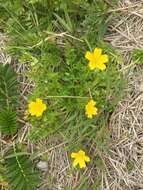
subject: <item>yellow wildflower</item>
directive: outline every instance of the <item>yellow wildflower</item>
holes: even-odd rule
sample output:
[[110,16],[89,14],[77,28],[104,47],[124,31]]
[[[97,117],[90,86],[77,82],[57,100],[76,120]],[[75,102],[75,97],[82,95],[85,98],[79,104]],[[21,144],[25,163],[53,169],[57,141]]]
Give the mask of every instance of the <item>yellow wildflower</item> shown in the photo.
[[76,159],[73,161],[73,166],[76,167],[79,163],[79,167],[81,168],[85,168],[86,167],[86,163],[84,162],[89,162],[90,160],[91,159],[87,156],[86,156],[84,151],[80,150],[80,151],[76,153],[72,153],[71,155],[71,159],[72,158]]
[[85,114],[86,114],[88,118],[92,118],[94,116],[92,115],[97,115],[97,113],[98,109],[95,107],[96,103],[95,101],[91,99],[87,104],[85,107],[85,112],[86,110]]
[[86,52],[85,57],[85,58],[89,60],[89,64],[88,64],[90,69],[93,70],[96,68],[97,68],[103,71],[104,69],[105,71],[106,67],[105,62],[106,64],[109,60],[108,55],[104,54],[102,54],[102,49],[98,48],[95,48],[93,52],[93,53],[88,51]]
[[28,106],[28,110],[31,115],[34,116],[38,117],[42,116],[43,112],[45,111],[47,107],[46,108],[46,104],[44,104],[42,100],[39,98],[37,98],[35,102],[31,101]]

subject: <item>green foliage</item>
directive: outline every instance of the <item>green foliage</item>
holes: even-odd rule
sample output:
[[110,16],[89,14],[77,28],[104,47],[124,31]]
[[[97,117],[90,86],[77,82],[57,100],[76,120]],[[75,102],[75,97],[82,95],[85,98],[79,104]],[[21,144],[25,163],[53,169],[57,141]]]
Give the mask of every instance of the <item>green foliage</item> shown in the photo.
[[17,129],[17,123],[16,112],[15,112],[11,110],[3,110],[5,111],[1,111],[0,114],[0,131],[4,134],[8,135],[12,135],[15,134],[15,133]]
[[[111,18],[108,11],[112,5],[115,1],[113,0],[109,5],[106,1],[102,0],[91,1],[85,0],[68,1],[64,0],[49,0],[51,1],[43,0],[44,1],[38,0],[23,0],[25,1],[16,0],[14,1],[8,0],[5,2],[0,3],[1,20],[2,24],[2,29],[12,37],[9,43],[9,51],[17,56],[24,48],[33,51],[33,46],[44,40],[47,36],[46,32],[62,32],[60,31],[68,32],[77,37],[77,38],[86,39],[93,45],[95,46],[99,41],[103,40],[104,35],[107,30],[108,24]],[[40,51],[40,49],[37,50]]]
[[[107,32],[108,25],[112,17],[108,11],[116,1],[114,1],[109,5],[108,1],[100,0],[78,0],[74,1],[56,0],[45,1],[37,0],[27,0],[21,1],[17,0],[13,2],[9,0],[1,4],[1,11],[4,12],[3,19],[3,28],[6,33],[12,37],[8,45],[8,51],[18,57],[21,65],[26,61],[29,65],[28,77],[35,82],[35,88],[32,94],[29,98],[29,101],[39,97],[45,100],[48,108],[42,117],[38,119],[32,118],[28,118],[33,126],[31,129],[29,136],[31,140],[37,140],[55,133],[62,136],[65,140],[68,140],[70,147],[82,145],[86,140],[91,142],[94,141],[101,151],[105,146],[109,138],[106,132],[110,115],[113,111],[121,97],[123,88],[124,81],[122,75],[118,70],[120,62],[120,57],[116,51],[107,43],[103,42],[105,33]],[[84,57],[85,52],[90,49],[94,49],[95,46],[101,47],[109,56],[110,60],[107,67],[106,71],[102,72],[98,71],[90,72],[87,66],[87,62]],[[91,97],[91,94],[93,99],[97,102],[97,106],[99,110],[98,116],[91,120],[87,119],[84,112],[85,106]]]
[[11,65],[5,64],[7,65],[3,65],[1,62],[0,64],[0,110],[8,108],[15,109],[18,103],[19,90],[18,89],[19,87],[17,79],[17,76],[13,69]]
[[83,22],[83,27],[86,28],[85,33],[85,38],[93,44],[91,45],[95,45],[95,41],[97,43],[102,40],[103,40],[104,36],[107,31],[108,24],[110,19],[110,15],[108,16],[107,17],[108,13],[109,8],[108,4],[103,1],[98,0],[93,4],[92,4],[90,8],[87,10],[89,11],[87,15],[85,16],[85,20]]
[[137,49],[133,50],[132,54],[133,62],[136,64],[143,64],[143,50],[141,49]]
[[[82,144],[86,139],[95,141],[98,147],[104,147],[106,143],[99,139],[104,139],[105,133],[99,133],[100,130],[106,131],[110,115],[119,101],[124,82],[122,79],[122,75],[118,72],[118,68],[120,61],[118,54],[107,44],[103,42],[104,35],[107,31],[107,27],[111,18],[108,11],[113,4],[109,5],[105,0],[91,1],[78,0],[76,1],[63,1],[57,0],[43,1],[39,0],[33,1],[25,1],[21,2],[18,1],[17,6],[19,6],[18,12],[14,13],[15,6],[10,3],[4,3],[2,6],[2,11],[6,10],[11,17],[7,17],[8,21],[5,26],[6,32],[16,40],[11,39],[10,45],[8,49],[10,53],[15,54],[19,59],[21,63],[28,62],[30,71],[27,76],[35,82],[36,87],[29,99],[33,100],[38,97],[43,98],[48,105],[48,111],[39,119],[29,118],[33,126],[29,135],[31,140],[38,140],[54,133],[58,133],[70,143],[75,146]],[[100,71],[91,72],[88,70],[87,63],[84,57],[85,52],[90,48],[92,49],[96,46],[103,48],[110,58],[110,61],[105,72],[98,72]],[[84,112],[85,106],[90,98],[90,91],[92,96],[97,102],[97,106],[100,111],[97,117],[92,120],[87,119]],[[58,37],[57,33],[67,32],[69,36]],[[71,96],[72,98],[64,98],[67,96]],[[79,98],[73,98],[77,95]]]
[[3,134],[8,135],[12,135],[16,132],[17,128],[17,124],[16,111],[18,103],[19,93],[19,87],[17,79],[17,76],[13,69],[11,65],[3,65],[1,62],[0,67],[0,130]]
[[6,174],[10,187],[11,185],[12,190],[35,190],[38,184],[39,180],[38,174],[34,168],[33,164],[27,155],[20,155],[21,151],[14,147],[14,148],[8,151],[5,156],[5,165],[6,169],[5,176]]
[[[67,43],[63,52],[54,45],[50,45],[43,47],[43,52],[39,58],[38,64],[32,65],[29,75],[30,78],[35,81],[36,87],[30,97],[33,101],[37,97],[44,99],[48,106],[48,109],[40,119],[30,118],[31,122],[35,127],[32,128],[30,134],[30,139],[37,140],[53,133],[62,133],[63,138],[68,141],[72,148],[73,142],[75,147],[78,146],[87,139],[94,140],[99,149],[105,149],[106,146],[109,139],[107,124],[110,116],[123,94],[119,93],[123,90],[124,85],[124,81],[121,73],[118,72],[118,66],[120,62],[120,58],[114,50],[106,44],[102,44],[103,49],[106,49],[106,53],[110,56],[110,62],[108,63],[107,70],[103,72],[97,71],[93,72],[89,71],[87,64],[84,58],[84,50],[73,48],[71,44]],[[93,99],[97,101],[97,106],[100,111],[98,116],[91,120],[87,119],[84,112],[85,106],[90,98],[89,90],[91,92]],[[65,98],[67,96],[73,96],[73,98]],[[80,98],[74,98],[76,96]],[[61,54],[63,55],[61,59]]]
[[87,190],[88,188],[88,178],[87,177],[83,177],[81,181],[81,185],[80,183],[79,188],[78,186],[76,190]]

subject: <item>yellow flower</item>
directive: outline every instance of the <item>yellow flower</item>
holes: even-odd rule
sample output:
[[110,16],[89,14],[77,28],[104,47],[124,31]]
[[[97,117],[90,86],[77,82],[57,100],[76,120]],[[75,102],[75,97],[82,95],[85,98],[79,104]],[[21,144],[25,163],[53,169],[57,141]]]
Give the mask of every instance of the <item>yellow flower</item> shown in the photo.
[[88,64],[90,69],[93,70],[96,68],[97,68],[103,71],[104,69],[105,71],[106,67],[105,62],[106,64],[109,60],[108,55],[104,54],[102,54],[102,49],[98,48],[95,48],[93,52],[94,53],[92,53],[88,51],[86,52],[85,57],[85,58],[89,60],[89,64]]
[[45,111],[47,107],[46,108],[46,104],[44,104],[42,100],[38,98],[37,98],[35,102],[31,101],[28,106],[28,110],[31,115],[34,116],[38,117],[42,116],[43,112]]
[[95,101],[91,99],[87,104],[85,107],[85,112],[86,110],[85,114],[86,114],[88,118],[92,118],[94,116],[92,115],[97,115],[97,113],[98,109],[95,107],[96,103]]
[[76,159],[73,161],[73,166],[76,167],[79,163],[79,167],[81,168],[85,168],[86,167],[86,163],[84,162],[89,162],[90,160],[91,159],[87,156],[86,156],[84,151],[80,150],[80,151],[76,153],[72,153],[71,155],[71,159],[72,158]]

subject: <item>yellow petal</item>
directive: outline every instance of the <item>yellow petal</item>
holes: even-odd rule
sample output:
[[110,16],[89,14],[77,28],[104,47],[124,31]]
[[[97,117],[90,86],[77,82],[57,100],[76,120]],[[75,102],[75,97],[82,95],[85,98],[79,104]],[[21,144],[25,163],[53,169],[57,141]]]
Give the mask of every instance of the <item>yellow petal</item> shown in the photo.
[[44,112],[47,108],[46,104],[43,104],[43,110]]
[[94,106],[96,105],[96,102],[94,100],[90,100],[90,102],[89,103]]
[[102,63],[99,63],[97,66],[98,69],[102,70],[102,71],[106,69],[106,65]]
[[90,114],[86,113],[88,118],[92,119],[93,118],[92,114]]
[[91,62],[90,61],[88,65],[90,69],[90,70],[94,70],[96,67],[95,63]]
[[90,112],[90,110],[88,111],[87,109],[86,113],[87,117],[91,119],[91,117],[92,119],[94,115],[97,115],[97,111],[98,109],[97,108],[93,108]]
[[76,158],[77,153],[72,153],[71,156],[71,158]]
[[42,116],[42,113],[44,112],[37,112],[36,111],[35,116],[38,117]]
[[94,51],[94,57],[98,58],[99,57],[100,57],[102,53],[102,49],[98,48],[95,48]]
[[106,63],[110,60],[109,59],[108,55],[104,54],[105,55],[101,55],[100,60],[100,62],[105,63]]
[[73,162],[73,167],[76,167],[79,162],[78,163],[78,159],[75,159]]
[[98,109],[95,107],[94,106],[93,113],[91,114],[96,115],[97,113]]
[[30,102],[28,106],[29,109],[33,107],[35,103],[34,102]]
[[85,155],[85,152],[83,150],[79,150],[79,152],[78,153],[83,156]]
[[36,98],[36,103],[43,104],[43,102],[40,98]]
[[93,59],[93,54],[91,52],[87,51],[85,55],[85,58],[89,60],[89,61]]
[[90,158],[87,156],[85,156],[84,159],[87,163],[88,162],[90,161]]
[[85,168],[86,166],[85,161],[83,160],[79,162],[80,169],[81,168]]

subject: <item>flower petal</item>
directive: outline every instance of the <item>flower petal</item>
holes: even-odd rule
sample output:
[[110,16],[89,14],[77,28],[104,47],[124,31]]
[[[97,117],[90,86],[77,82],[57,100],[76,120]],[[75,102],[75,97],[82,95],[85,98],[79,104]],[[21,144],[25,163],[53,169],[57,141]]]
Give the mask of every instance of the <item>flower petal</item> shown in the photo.
[[93,113],[91,114],[96,115],[97,115],[97,113],[98,109],[95,107],[94,106]]
[[46,104],[43,104],[43,110],[44,112],[47,108]]
[[102,70],[102,71],[106,69],[106,65],[102,63],[99,63],[97,66],[98,69]]
[[94,51],[94,57],[98,58],[99,57],[100,57],[102,53],[102,49],[100,48],[95,48]]
[[79,152],[78,153],[83,156],[85,156],[85,152],[83,150],[79,150]]
[[43,102],[40,98],[36,98],[36,103],[44,104],[43,103]]
[[28,108],[30,109],[34,106],[35,102],[33,102],[33,101],[29,103]]
[[110,60],[109,59],[108,55],[104,54],[105,55],[101,55],[100,60],[100,62],[105,63],[106,63]]
[[37,112],[36,111],[35,116],[38,117],[42,116],[42,113],[44,112]]
[[80,168],[85,168],[86,166],[84,159],[83,161],[82,159],[79,163]]
[[92,98],[89,103],[93,106],[97,105],[96,104],[96,103]]
[[77,154],[78,153],[71,153],[71,158],[76,158]]
[[93,118],[92,114],[90,114],[86,112],[87,117],[91,119]]
[[85,58],[89,60],[89,61],[93,59],[93,54],[91,52],[87,51],[85,55]]
[[95,63],[91,62],[90,61],[88,65],[90,69],[90,70],[94,70],[96,67]]
[[75,159],[73,162],[73,167],[76,167],[79,162],[78,159]]
[[87,156],[85,156],[84,159],[87,163],[88,162],[90,161],[90,158]]

